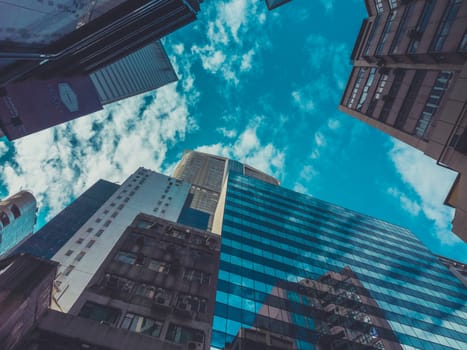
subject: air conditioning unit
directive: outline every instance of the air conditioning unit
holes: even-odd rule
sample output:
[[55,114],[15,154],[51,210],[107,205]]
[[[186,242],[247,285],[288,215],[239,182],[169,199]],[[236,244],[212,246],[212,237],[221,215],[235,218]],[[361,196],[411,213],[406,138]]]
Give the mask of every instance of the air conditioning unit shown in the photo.
[[186,344],[186,349],[189,350],[203,350],[204,348],[204,344],[199,342],[191,341]]

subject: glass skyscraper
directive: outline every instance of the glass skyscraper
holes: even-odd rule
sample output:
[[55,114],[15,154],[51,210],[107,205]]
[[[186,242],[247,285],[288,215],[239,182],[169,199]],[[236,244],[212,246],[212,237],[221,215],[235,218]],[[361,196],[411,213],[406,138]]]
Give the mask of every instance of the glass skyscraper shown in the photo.
[[224,211],[218,213],[222,220],[222,247],[211,348],[218,349],[467,349],[467,290],[409,230],[325,202],[254,178],[231,172],[220,201]]

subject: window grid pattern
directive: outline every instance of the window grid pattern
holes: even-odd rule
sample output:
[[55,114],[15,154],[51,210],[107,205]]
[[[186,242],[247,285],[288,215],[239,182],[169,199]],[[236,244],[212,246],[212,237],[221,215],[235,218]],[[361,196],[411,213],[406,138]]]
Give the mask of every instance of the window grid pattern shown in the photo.
[[[371,316],[367,321],[383,314],[390,326],[390,330],[373,325],[369,331],[354,337],[362,343],[369,344],[377,348],[393,337],[406,348],[439,349],[455,349],[467,347],[465,335],[467,331],[467,292],[461,283],[425,249],[414,236],[406,230],[371,218],[367,219],[374,227],[375,235],[366,235],[361,230],[367,218],[317,200],[240,175],[231,174],[229,178],[222,235],[222,250],[211,346],[215,349],[222,349],[226,342],[232,342],[240,330],[260,326],[267,327],[284,336],[295,334],[294,345],[298,349],[309,349],[315,347],[325,330],[319,327],[321,320],[326,317],[316,304],[309,303],[297,286],[306,279],[316,281],[330,271],[336,272],[350,267],[362,285],[356,289],[358,293],[367,291],[376,304],[372,306],[366,305],[366,313]],[[341,228],[326,225],[332,220],[324,216],[318,216],[308,205],[311,201],[332,216],[348,214],[348,221],[342,224],[348,228],[344,233]],[[386,238],[406,237],[408,245],[393,243]],[[278,285],[283,285],[284,293],[279,293]],[[321,222],[314,225],[308,223],[313,220]],[[410,252],[421,255],[414,259]],[[399,246],[408,253],[400,252]]]
[[462,0],[451,0],[443,15],[443,17],[435,35],[434,40],[431,45],[430,50],[434,52],[439,52],[443,47],[445,41],[449,33],[451,27],[455,19],[462,2]]

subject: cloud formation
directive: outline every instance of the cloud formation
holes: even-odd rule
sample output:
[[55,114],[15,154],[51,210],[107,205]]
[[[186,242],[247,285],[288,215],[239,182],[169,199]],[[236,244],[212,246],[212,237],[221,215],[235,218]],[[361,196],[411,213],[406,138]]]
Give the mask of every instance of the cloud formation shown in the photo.
[[456,175],[454,172],[437,165],[434,160],[426,156],[421,152],[401,142],[394,139],[389,153],[390,158],[403,181],[418,195],[419,201],[411,200],[403,193],[395,189],[389,189],[389,193],[399,198],[403,208],[412,214],[421,212],[429,219],[434,221],[436,229],[435,234],[442,243],[447,244],[453,244],[458,242],[458,238],[453,233],[448,230],[453,217],[453,209],[444,205],[443,203],[454,180]]
[[31,190],[37,198],[39,207],[47,211],[47,218],[51,217],[100,178],[116,182],[122,181],[141,165],[156,170],[160,169],[168,147],[172,144],[183,139],[194,124],[189,116],[187,99],[177,91],[177,84],[173,83],[154,92],[134,97],[106,106],[104,110],[23,138],[7,145],[14,150],[14,157],[0,165],[0,179],[7,191],[12,194],[22,189]]

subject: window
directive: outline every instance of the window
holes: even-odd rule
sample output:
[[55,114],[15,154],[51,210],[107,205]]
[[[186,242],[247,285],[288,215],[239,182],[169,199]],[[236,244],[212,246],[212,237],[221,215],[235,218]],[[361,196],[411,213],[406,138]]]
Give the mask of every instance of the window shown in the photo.
[[136,287],[135,291],[135,295],[141,296],[149,299],[153,299],[155,295],[155,290],[156,290],[154,286],[152,286],[144,284],[140,284]]
[[450,71],[441,71],[438,76],[423,109],[416,126],[414,134],[420,138],[424,137],[427,129],[431,122],[432,118],[436,112],[440,104],[445,91],[448,89],[450,79],[452,78],[453,73]]
[[93,230],[93,228],[89,228],[85,231],[88,233],[92,232]]
[[348,108],[352,108],[359,90],[366,68],[360,68],[358,73],[354,87],[352,91],[351,95],[348,100],[347,105]]
[[117,204],[113,202],[109,205],[112,207],[113,207]]
[[158,321],[142,316],[130,313],[127,313],[124,318],[120,327],[120,328],[127,329],[134,332],[149,335],[155,337],[159,337],[162,327],[162,322]]
[[92,246],[95,242],[95,240],[91,240],[87,243],[86,248],[88,248],[92,247]]
[[408,53],[416,53],[419,43],[427,26],[435,5],[435,0],[426,0],[422,13],[419,18],[416,28],[412,30],[408,33],[411,38],[408,48]]
[[76,266],[72,265],[69,265],[64,271],[64,276],[68,276],[74,268]]
[[111,221],[112,220],[107,220],[104,224],[105,227],[108,227],[110,225]]
[[202,331],[174,324],[170,324],[167,331],[166,340],[181,344],[186,344],[190,342],[204,343],[204,334]]
[[395,36],[391,44],[391,46],[389,52],[391,54],[395,54],[399,53],[399,45],[401,41],[404,34],[407,33],[408,23],[409,18],[411,18],[413,12],[414,6],[414,2],[409,2],[411,3],[408,3],[405,9],[398,28],[396,32]]
[[76,242],[77,244],[81,244],[84,240],[83,238],[79,238]]
[[193,269],[187,269],[184,274],[184,280],[191,281],[196,281],[201,284],[209,284],[210,280],[210,274],[209,274],[205,272]]
[[368,94],[368,92],[373,83],[376,72],[376,68],[371,68],[370,72],[364,87],[359,101],[356,107],[357,112],[358,111],[361,111],[363,105],[367,98]]
[[177,305],[176,303],[177,308],[188,311],[198,312],[201,313],[205,313],[207,308],[207,299],[187,294],[179,294],[177,300]]
[[109,212],[109,210],[105,209],[107,210],[104,210],[103,214],[108,214]]
[[81,252],[76,256],[75,260],[78,261],[79,261],[84,257],[85,253],[86,252]]
[[91,302],[86,302],[79,314],[79,316],[97,321],[105,324],[114,325],[118,319],[120,315],[120,311],[117,309],[112,307],[101,305]]
[[450,0],[449,4],[444,13],[440,24],[437,30],[434,41],[432,42],[430,50],[436,52],[441,50],[443,46],[449,32],[452,24],[454,20],[461,5],[462,0]]
[[124,208],[124,204],[120,204],[118,207],[119,211],[120,210]]
[[397,3],[398,0],[389,0],[389,5],[391,9],[397,8],[398,4]]
[[10,220],[8,216],[5,212],[1,212],[0,215],[0,220],[2,223],[3,227],[7,226],[10,222]]
[[170,264],[169,264],[165,262],[153,259],[151,259],[148,266],[148,269],[158,272],[163,273],[168,273],[170,269]]
[[115,218],[118,214],[120,212],[116,211],[110,216],[113,218]]
[[97,223],[99,223],[103,220],[101,218],[97,218],[95,221]]
[[136,227],[141,228],[149,228],[151,226],[151,222],[146,220],[141,219],[136,222]]
[[466,52],[467,50],[467,32],[466,32],[463,37],[461,42],[459,46],[459,51],[464,52]]
[[136,262],[137,257],[136,254],[125,252],[120,251],[115,255],[114,260],[122,262],[128,264],[135,264]]
[[68,250],[65,254],[65,256],[71,256],[73,254],[73,250]]
[[130,293],[133,288],[134,284],[133,282],[125,278],[116,275],[106,274],[102,282],[102,285],[106,288],[123,293]]
[[21,213],[17,205],[15,204],[14,203],[11,207],[11,211],[15,219],[19,217],[21,214]]
[[95,235],[95,236],[100,237],[104,231],[104,230],[101,229],[97,231]]
[[378,14],[382,13],[384,10],[382,2],[384,0],[375,0],[375,4],[376,8]]
[[382,52],[388,37],[389,33],[391,30],[392,25],[397,14],[397,11],[392,11],[389,16],[386,23],[376,49],[376,55],[380,55]]
[[377,15],[374,22],[373,22],[371,30],[369,35],[367,41],[364,51],[364,56],[367,56],[369,52],[369,50],[379,24],[381,17],[380,15]]

